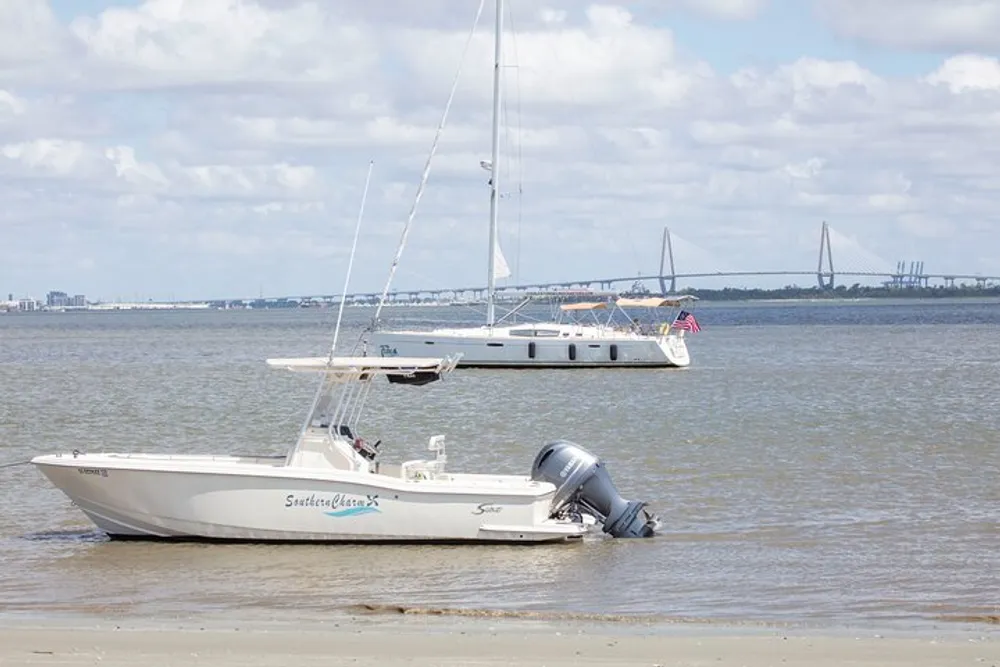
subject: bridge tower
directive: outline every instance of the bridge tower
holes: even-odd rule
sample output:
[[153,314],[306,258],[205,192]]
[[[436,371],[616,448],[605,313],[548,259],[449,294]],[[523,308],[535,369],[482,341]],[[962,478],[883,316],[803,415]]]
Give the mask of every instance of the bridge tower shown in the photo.
[[[821,231],[821,236],[817,274],[818,285],[820,289],[833,289],[835,285],[835,279],[832,255],[832,249],[830,241],[829,227],[827,222],[823,220]],[[824,272],[824,253],[828,270]]]
[[[663,295],[676,293],[676,274],[673,254],[671,237],[669,228],[664,226],[659,275],[660,288]],[[669,259],[669,274],[665,274],[665,264]],[[668,291],[667,287],[667,278],[670,282]]]

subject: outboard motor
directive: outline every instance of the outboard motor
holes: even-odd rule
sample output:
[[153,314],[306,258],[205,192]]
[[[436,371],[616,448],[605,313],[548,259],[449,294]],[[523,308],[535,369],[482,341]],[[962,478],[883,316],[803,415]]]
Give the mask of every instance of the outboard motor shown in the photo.
[[603,531],[615,537],[651,537],[659,523],[658,519],[645,510],[646,503],[639,501],[627,501],[622,498],[610,478],[602,461],[579,445],[565,440],[558,440],[545,445],[538,454],[532,465],[531,478],[536,481],[547,481],[557,487],[550,512],[554,515],[564,510],[571,512],[587,512],[603,523]]

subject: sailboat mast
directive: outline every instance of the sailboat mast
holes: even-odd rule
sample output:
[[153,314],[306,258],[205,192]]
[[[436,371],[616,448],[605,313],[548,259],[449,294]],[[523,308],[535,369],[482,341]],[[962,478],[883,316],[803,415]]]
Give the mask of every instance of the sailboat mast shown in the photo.
[[496,0],[495,41],[493,91],[492,148],[491,155],[489,252],[487,294],[487,325],[491,327],[495,324],[495,285],[496,281],[495,270],[497,239],[497,229],[499,197],[499,150],[500,140],[499,125],[501,105],[500,92],[501,73],[503,0]]

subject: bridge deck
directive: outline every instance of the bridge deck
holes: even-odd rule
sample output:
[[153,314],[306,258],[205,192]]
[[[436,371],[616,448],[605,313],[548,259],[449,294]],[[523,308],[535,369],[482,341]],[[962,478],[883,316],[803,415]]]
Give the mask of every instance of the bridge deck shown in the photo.
[[[916,274],[892,272],[841,271],[833,272],[779,270],[775,271],[736,271],[681,273],[659,276],[636,276],[601,278],[554,282],[525,283],[516,285],[497,286],[495,291],[510,293],[551,290],[559,288],[588,287],[596,285],[609,287],[614,284],[642,282],[651,280],[668,282],[679,279],[704,278],[788,276],[804,276],[829,278],[836,277],[879,277],[904,283],[908,281],[925,284],[932,279],[948,283],[958,280],[972,280],[978,283],[1000,282],[1000,276],[988,276],[954,273],[924,273]],[[424,294],[435,296],[446,294],[485,294],[486,286],[476,287],[425,289],[403,289],[390,291],[390,296],[395,297],[403,295],[416,298]],[[265,300],[272,301],[318,300],[331,301],[341,298],[339,294],[310,295],[279,297]],[[359,292],[346,294],[348,300],[377,300],[382,292]],[[252,301],[256,299],[220,299],[210,301]]]

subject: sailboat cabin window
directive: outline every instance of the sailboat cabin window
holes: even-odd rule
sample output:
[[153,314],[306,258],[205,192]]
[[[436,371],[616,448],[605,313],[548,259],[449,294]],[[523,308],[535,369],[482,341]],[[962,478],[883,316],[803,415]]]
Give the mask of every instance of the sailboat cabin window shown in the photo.
[[518,330],[510,330],[510,336],[527,337],[558,337],[560,333],[556,330],[544,329],[522,329]]

